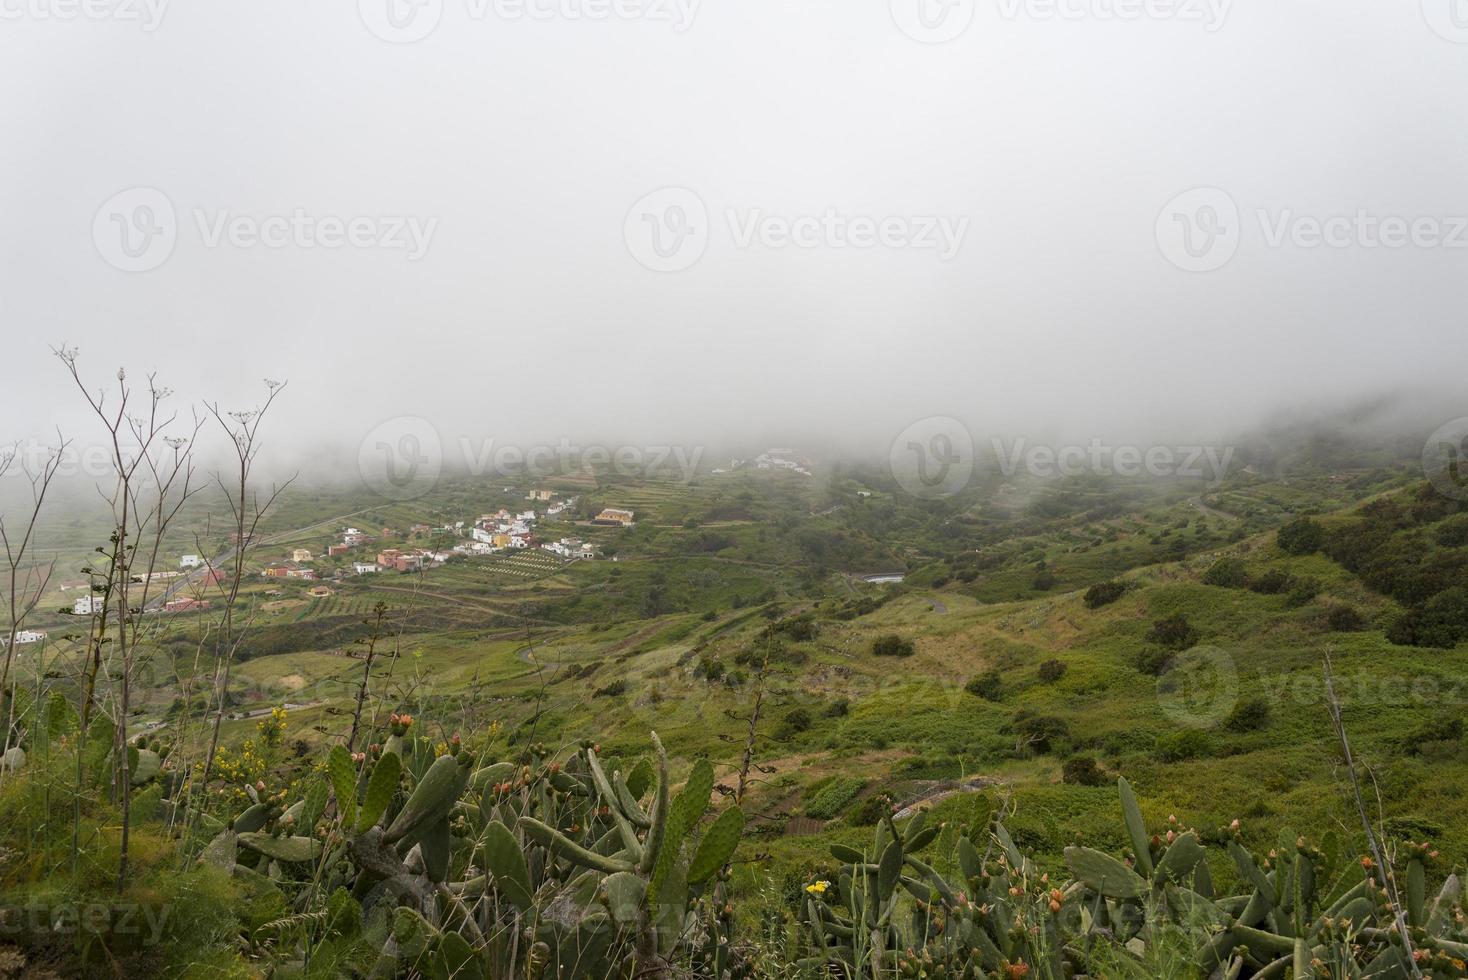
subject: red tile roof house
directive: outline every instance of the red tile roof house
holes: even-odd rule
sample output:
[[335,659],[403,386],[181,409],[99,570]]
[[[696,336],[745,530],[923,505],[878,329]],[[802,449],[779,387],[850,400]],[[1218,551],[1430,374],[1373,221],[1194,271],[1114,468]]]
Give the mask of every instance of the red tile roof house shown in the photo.
[[202,600],[189,597],[181,597],[166,602],[163,608],[164,612],[171,613],[198,610],[206,610],[210,608],[211,604],[209,600]]
[[332,557],[346,553],[350,550],[350,546],[346,544],[337,544],[328,546],[328,556]]

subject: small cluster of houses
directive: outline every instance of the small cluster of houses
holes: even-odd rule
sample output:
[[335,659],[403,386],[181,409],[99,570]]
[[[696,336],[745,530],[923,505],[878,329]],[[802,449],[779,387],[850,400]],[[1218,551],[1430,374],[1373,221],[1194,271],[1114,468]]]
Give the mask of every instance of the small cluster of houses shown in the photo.
[[[812,473],[808,466],[798,460],[794,449],[784,448],[771,448],[755,458],[754,463],[757,469],[764,470],[778,469],[791,471],[805,476],[811,476]],[[736,471],[748,465],[749,460],[737,458],[731,460],[727,467],[714,468],[711,473],[718,475]]]
[[[565,537],[556,541],[542,542],[536,536],[536,524],[541,515],[533,508],[515,512],[502,508],[495,513],[483,515],[472,523],[458,522],[440,527],[417,524],[408,529],[411,536],[452,534],[468,539],[446,551],[427,548],[381,548],[372,560],[363,559],[352,562],[351,574],[362,575],[388,571],[411,572],[438,566],[455,556],[483,556],[500,552],[538,548],[566,559],[591,559],[597,556],[596,545],[576,537]],[[322,576],[310,565],[316,558],[308,548],[296,548],[291,552],[289,560],[266,568],[262,574],[267,577],[316,581]],[[527,494],[527,500],[546,504],[544,518],[558,518],[577,504],[578,497],[558,499],[555,490],[536,489]],[[326,557],[333,558],[346,555],[373,540],[372,536],[355,527],[347,527],[343,532],[340,542],[328,545]],[[590,523],[603,526],[632,527],[635,515],[631,510],[608,508],[599,513]],[[383,528],[382,537],[396,536],[392,529]]]
[[811,471],[804,465],[795,459],[794,450],[786,448],[771,448],[757,457],[755,461],[757,469],[782,469],[790,471],[806,476],[812,476]]

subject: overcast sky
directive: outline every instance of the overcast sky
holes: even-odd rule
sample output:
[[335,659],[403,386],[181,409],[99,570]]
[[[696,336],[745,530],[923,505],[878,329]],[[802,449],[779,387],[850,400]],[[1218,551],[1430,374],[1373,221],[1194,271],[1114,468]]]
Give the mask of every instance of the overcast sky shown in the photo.
[[806,0],[262,0],[244,3],[83,0],[0,0],[0,329],[4,336],[0,439],[85,428],[47,343],[73,343],[93,377],[156,369],[180,399],[250,405],[266,377],[290,380],[274,435],[277,447],[355,446],[376,425],[399,414],[427,418],[446,439],[691,441],[729,435],[882,440],[927,415],[959,416],[977,431],[1058,430],[1119,439],[1151,426],[1177,437],[1248,425],[1272,407],[1338,402],[1398,388],[1412,395],[1468,391],[1468,126],[1468,7],[1444,0]]

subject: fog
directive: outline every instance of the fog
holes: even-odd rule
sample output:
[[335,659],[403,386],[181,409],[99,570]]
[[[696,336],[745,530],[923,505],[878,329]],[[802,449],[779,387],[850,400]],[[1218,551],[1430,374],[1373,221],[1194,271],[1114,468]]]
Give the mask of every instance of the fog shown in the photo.
[[267,431],[275,460],[348,468],[373,430],[400,415],[426,419],[446,444],[813,444],[878,453],[916,419],[952,415],[975,431],[1073,439],[1207,439],[1374,403],[1430,424],[1465,412],[1468,167],[1468,29],[1448,0],[1250,0],[811,0],[800,5],[760,0],[388,0],[175,4],[157,0],[0,0],[0,330],[3,336],[2,440],[98,434],[50,345],[74,344],[89,379],[156,372],[182,410],[203,400],[243,409],[264,398],[263,378],[289,380]]

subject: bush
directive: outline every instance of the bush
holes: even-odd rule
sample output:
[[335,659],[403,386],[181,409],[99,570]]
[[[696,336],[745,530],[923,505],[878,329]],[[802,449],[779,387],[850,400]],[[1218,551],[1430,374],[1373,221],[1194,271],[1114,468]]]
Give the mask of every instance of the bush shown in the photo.
[[1050,659],[1041,663],[1038,672],[1040,680],[1047,683],[1054,683],[1063,677],[1067,669],[1066,664],[1058,659]]
[[1468,588],[1454,587],[1433,596],[1422,609],[1409,611],[1397,619],[1387,631],[1387,637],[1393,644],[1450,649],[1468,637]]
[[788,712],[784,717],[776,733],[776,738],[787,739],[795,735],[809,730],[814,722],[810,713],[806,708],[797,707]]
[[916,652],[914,644],[909,640],[893,634],[889,634],[879,638],[872,643],[872,654],[879,657],[886,656],[903,658],[913,656]]
[[1172,651],[1160,648],[1152,647],[1140,650],[1135,659],[1135,666],[1140,672],[1153,676],[1160,676],[1167,670],[1173,659]]
[[1324,542],[1324,531],[1319,523],[1308,517],[1301,517],[1281,527],[1277,534],[1277,545],[1287,553],[1297,555],[1310,554],[1320,550]]
[[1229,588],[1246,588],[1249,584],[1249,577],[1242,561],[1235,558],[1220,558],[1207,570],[1202,579],[1203,583],[1210,586]]
[[1058,584],[1058,580],[1056,576],[1047,569],[1041,569],[1036,574],[1033,579],[1031,584],[1033,589],[1037,591],[1050,591]]
[[1365,618],[1355,607],[1344,604],[1333,604],[1327,610],[1325,619],[1328,629],[1333,632],[1358,632],[1364,630],[1367,625]]
[[1037,753],[1045,754],[1051,751],[1057,740],[1069,737],[1069,726],[1063,719],[1049,716],[1039,716],[1022,712],[1014,718],[1014,729],[1022,741]]
[[1291,608],[1298,608],[1307,605],[1317,597],[1322,590],[1322,585],[1318,580],[1310,578],[1296,580],[1286,597],[1286,607]]
[[1203,757],[1211,752],[1211,744],[1209,738],[1203,731],[1195,729],[1187,730],[1159,735],[1156,740],[1156,753],[1163,762],[1178,762]]
[[1177,651],[1188,649],[1197,644],[1199,635],[1183,615],[1175,615],[1155,622],[1147,634],[1147,640],[1170,650]]
[[1442,547],[1460,547],[1468,545],[1468,514],[1461,514],[1447,519],[1438,526],[1436,534],[1436,540]]
[[625,693],[627,689],[626,681],[618,679],[603,687],[598,689],[594,692],[595,696],[602,697],[613,697],[621,695]]
[[1450,718],[1440,717],[1430,719],[1402,739],[1400,744],[1405,753],[1411,755],[1421,755],[1427,746],[1438,743],[1460,742],[1464,732],[1464,721],[1460,718]]
[[1260,594],[1275,595],[1286,593],[1293,585],[1293,579],[1287,572],[1277,569],[1271,569],[1250,585],[1251,590]]
[[837,699],[830,704],[823,713],[826,718],[838,718],[847,716],[849,714],[850,704],[849,699],[843,697]]
[[1261,730],[1269,724],[1272,713],[1268,702],[1259,696],[1238,702],[1224,721],[1223,727],[1230,732],[1244,733]]
[[1083,601],[1087,608],[1097,609],[1115,602],[1121,598],[1127,590],[1125,583],[1117,581],[1110,581],[1092,585],[1084,594]]
[[1001,674],[996,670],[990,670],[982,674],[975,676],[964,686],[967,692],[988,701],[995,702],[1002,700],[1003,695]]
[[1091,756],[1074,756],[1064,761],[1062,769],[1062,778],[1064,783],[1068,784],[1086,786],[1097,786],[1105,784],[1109,781],[1106,775],[1099,766],[1095,758]]

